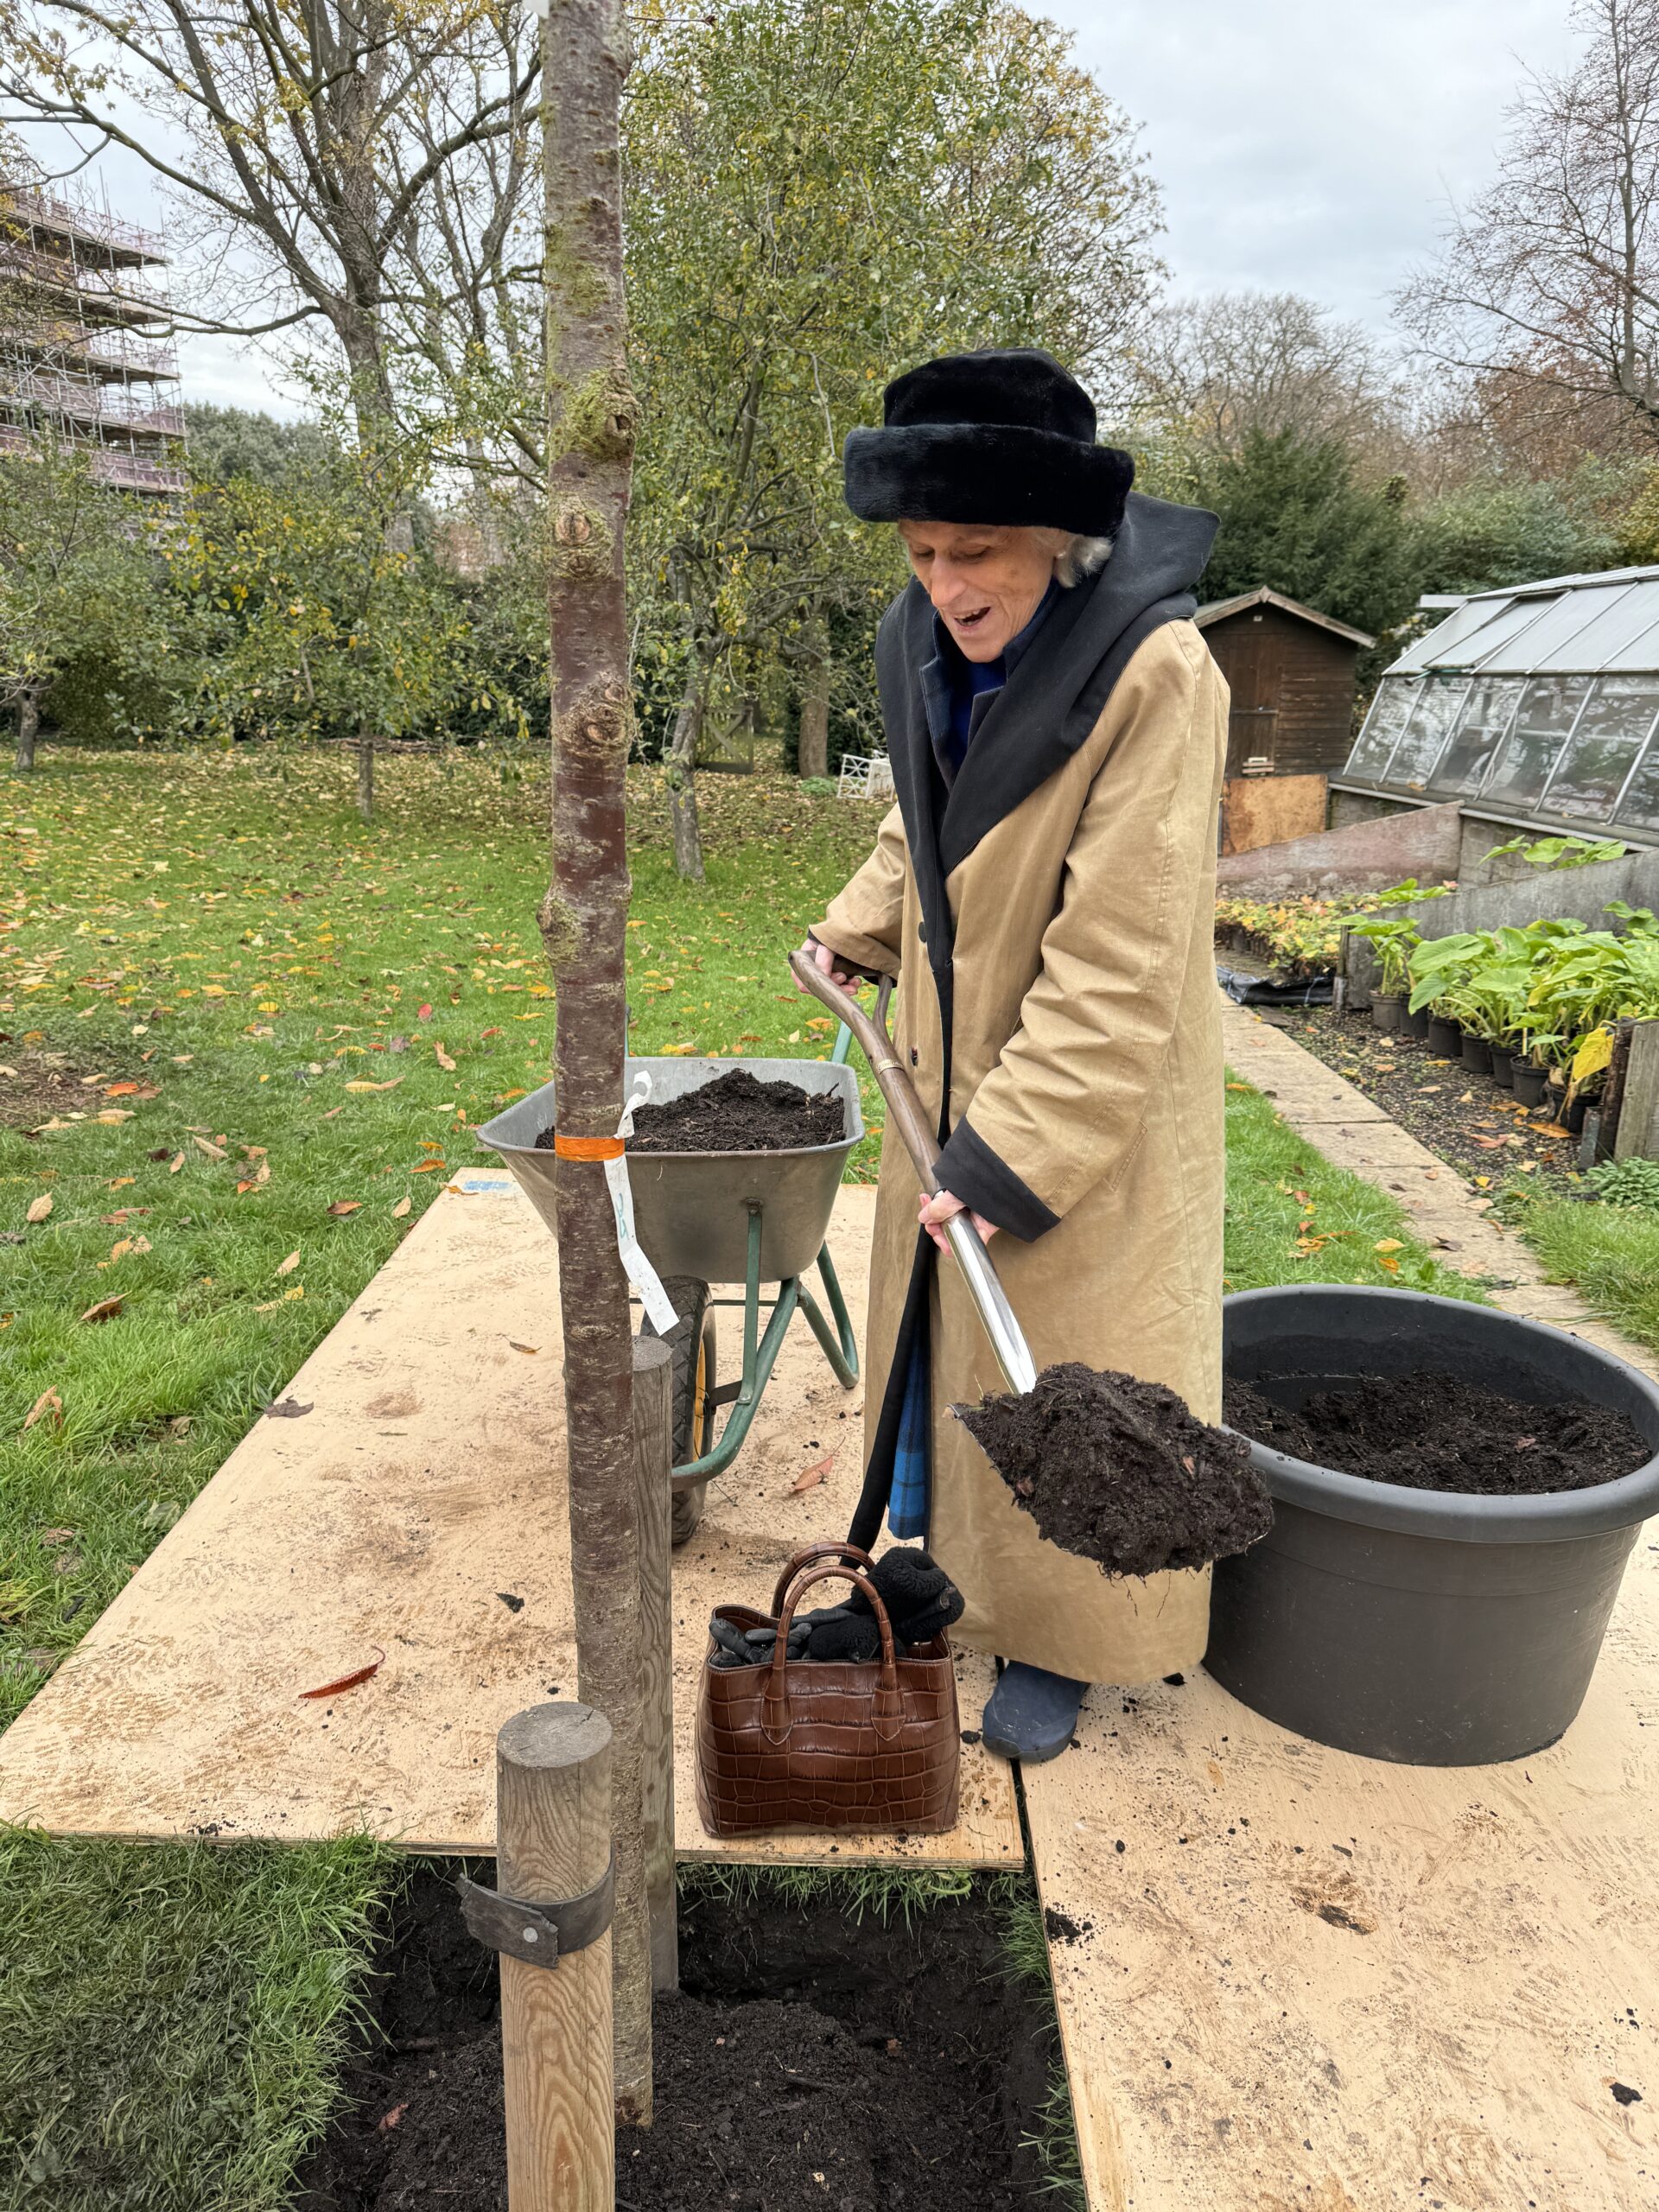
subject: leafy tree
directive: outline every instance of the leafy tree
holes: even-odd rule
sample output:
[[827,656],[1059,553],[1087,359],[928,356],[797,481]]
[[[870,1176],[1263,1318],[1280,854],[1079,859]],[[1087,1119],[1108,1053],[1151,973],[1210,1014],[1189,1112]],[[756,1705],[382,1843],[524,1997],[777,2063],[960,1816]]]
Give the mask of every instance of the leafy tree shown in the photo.
[[1472,479],[1427,505],[1414,521],[1414,557],[1422,589],[1441,592],[1473,592],[1605,567],[1615,557],[1616,537],[1571,480],[1567,483],[1484,476]]
[[267,412],[197,402],[185,404],[187,458],[192,476],[199,482],[223,483],[238,477],[275,486],[324,468],[339,458],[339,445],[327,429],[314,421],[280,421]]
[[428,728],[464,688],[467,632],[457,595],[428,557],[396,543],[387,518],[405,509],[415,488],[409,470],[391,467],[381,453],[344,456],[333,469],[273,486],[246,476],[199,488],[178,530],[162,549],[188,606],[198,669],[197,725],[226,742],[239,736],[353,741],[358,749],[359,812],[373,818],[375,743]]
[[668,760],[676,861],[683,874],[702,873],[692,767],[710,705],[756,689],[756,663],[791,668],[820,734],[839,611],[877,603],[899,571],[891,542],[852,524],[841,503],[840,450],[846,430],[874,416],[882,381],[927,355],[984,343],[1042,343],[1088,373],[1109,362],[1148,290],[1158,202],[1123,117],[1071,56],[1071,35],[995,0],[735,0],[718,10],[649,18],[625,122],[632,355],[643,407],[633,520],[635,619],[648,682],[678,692]]
[[1222,523],[1204,583],[1208,596],[1220,600],[1264,584],[1335,618],[1376,634],[1389,628],[1408,613],[1420,589],[1401,479],[1375,487],[1358,480],[1351,451],[1336,439],[1302,440],[1294,433],[1249,430],[1241,437],[1236,453],[1202,452],[1194,458],[1191,494],[1218,513]]
[[151,544],[156,517],[137,499],[117,493],[96,480],[87,451],[44,438],[29,448],[0,454],[0,703],[17,714],[16,768],[24,773],[34,766],[42,703],[60,674],[77,658],[99,653],[130,671],[158,671],[170,650]]

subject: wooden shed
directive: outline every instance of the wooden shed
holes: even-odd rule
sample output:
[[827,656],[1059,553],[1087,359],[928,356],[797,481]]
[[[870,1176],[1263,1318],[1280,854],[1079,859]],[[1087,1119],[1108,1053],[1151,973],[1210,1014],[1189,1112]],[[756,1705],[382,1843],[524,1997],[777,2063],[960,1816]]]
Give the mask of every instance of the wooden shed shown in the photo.
[[1372,637],[1265,587],[1201,607],[1194,617],[1231,689],[1231,710],[1220,849],[1224,854],[1243,851],[1325,828],[1326,778],[1341,768],[1351,745],[1357,659]]

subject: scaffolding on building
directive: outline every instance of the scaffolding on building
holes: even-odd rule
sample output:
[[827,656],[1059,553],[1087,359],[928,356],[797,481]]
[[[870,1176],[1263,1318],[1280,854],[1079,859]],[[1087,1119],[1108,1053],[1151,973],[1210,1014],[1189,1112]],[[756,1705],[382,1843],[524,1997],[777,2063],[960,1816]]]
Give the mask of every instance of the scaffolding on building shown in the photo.
[[71,199],[0,179],[0,452],[26,450],[43,435],[89,448],[95,476],[118,488],[158,498],[181,493],[187,487],[176,354],[162,336],[171,310],[156,273],[166,264],[160,240],[85,196]]

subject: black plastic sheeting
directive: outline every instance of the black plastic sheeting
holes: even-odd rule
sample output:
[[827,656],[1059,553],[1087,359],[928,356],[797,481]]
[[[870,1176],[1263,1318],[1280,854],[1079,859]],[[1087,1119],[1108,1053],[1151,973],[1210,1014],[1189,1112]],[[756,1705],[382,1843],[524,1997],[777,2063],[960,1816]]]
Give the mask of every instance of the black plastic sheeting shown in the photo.
[[1334,995],[1334,976],[1328,971],[1293,982],[1263,977],[1230,969],[1217,963],[1216,970],[1218,984],[1230,998],[1240,1005],[1279,1007],[1331,1004]]

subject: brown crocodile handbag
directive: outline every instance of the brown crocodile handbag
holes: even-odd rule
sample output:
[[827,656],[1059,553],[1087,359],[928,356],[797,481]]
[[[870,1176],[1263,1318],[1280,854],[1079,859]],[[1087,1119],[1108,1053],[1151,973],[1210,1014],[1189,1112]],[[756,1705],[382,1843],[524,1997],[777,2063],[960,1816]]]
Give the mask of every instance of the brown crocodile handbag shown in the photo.
[[[696,1718],[696,1790],[699,1815],[709,1833],[728,1838],[789,1826],[929,1834],[950,1829],[957,1820],[960,1748],[954,1667],[946,1636],[899,1652],[880,1596],[861,1569],[873,1564],[868,1554],[847,1544],[819,1543],[799,1554],[780,1576],[769,1616],[741,1605],[721,1606],[720,1617],[741,1630],[776,1624],[775,1654],[767,1664],[718,1669],[703,1661]],[[785,1650],[789,1627],[804,1591],[830,1578],[853,1582],[875,1613],[882,1643],[880,1659],[868,1662],[789,1662]]]

